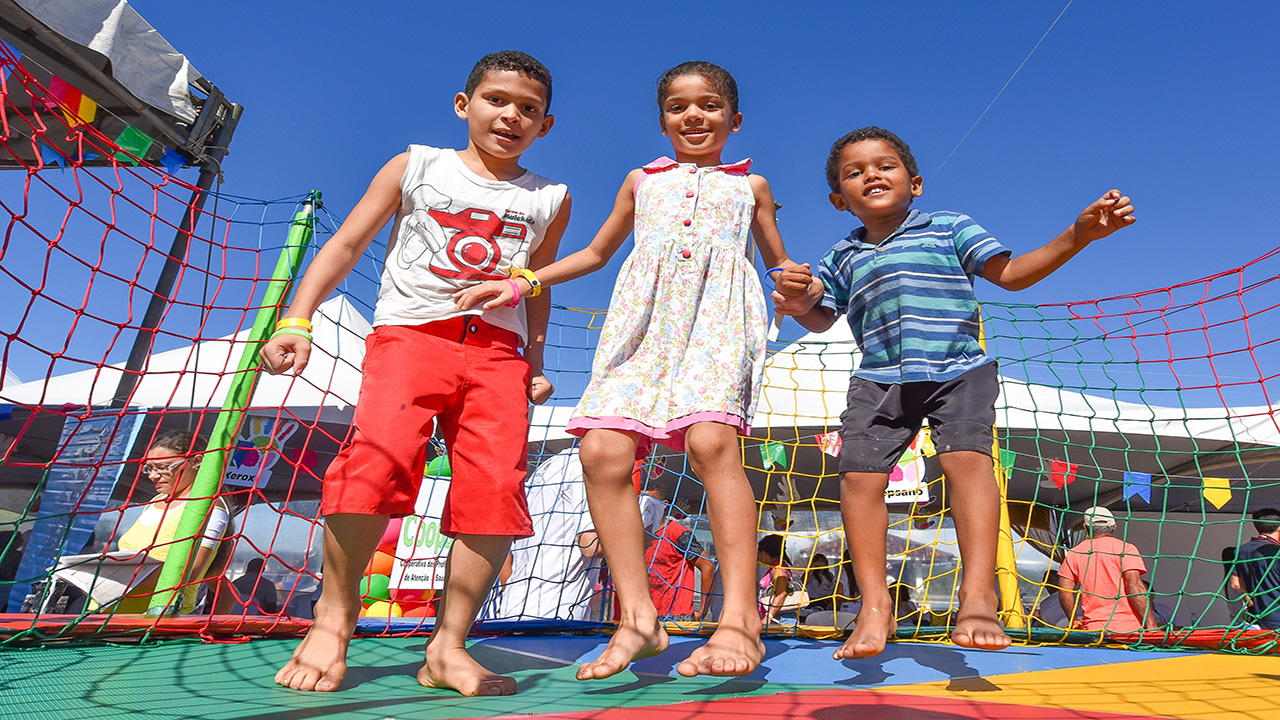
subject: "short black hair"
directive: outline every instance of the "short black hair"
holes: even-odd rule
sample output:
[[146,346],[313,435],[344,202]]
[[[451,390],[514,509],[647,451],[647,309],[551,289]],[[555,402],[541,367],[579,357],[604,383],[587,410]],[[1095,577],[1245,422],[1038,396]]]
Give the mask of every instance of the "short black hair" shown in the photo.
[[1261,534],[1268,534],[1276,532],[1280,527],[1280,510],[1273,508],[1265,508],[1254,511],[1252,514],[1253,524],[1257,532]]
[[919,175],[918,166],[909,146],[893,132],[876,126],[869,126],[852,131],[839,139],[832,145],[826,164],[826,176],[829,187],[833,193],[839,192],[839,161],[844,148],[854,143],[866,140],[880,140],[890,145],[900,157],[907,172],[913,178]]
[[663,107],[670,91],[670,85],[675,79],[687,75],[700,75],[728,102],[731,115],[736,115],[739,107],[739,95],[736,81],[732,75],[722,67],[706,61],[687,61],[668,70],[659,78],[657,88],[657,101],[660,118],[663,114]]
[[769,557],[783,558],[784,539],[782,535],[774,534],[767,534],[758,541],[758,551],[763,552]]
[[538,82],[545,88],[545,115],[550,113],[552,93],[552,77],[549,71],[541,62],[529,55],[520,51],[507,50],[486,54],[473,67],[466,82],[464,93],[470,97],[489,71],[514,71]]

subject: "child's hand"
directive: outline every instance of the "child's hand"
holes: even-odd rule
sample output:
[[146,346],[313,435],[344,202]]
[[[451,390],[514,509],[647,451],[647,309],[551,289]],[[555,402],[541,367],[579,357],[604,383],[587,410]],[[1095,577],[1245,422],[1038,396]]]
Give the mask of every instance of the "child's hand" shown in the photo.
[[775,290],[770,296],[779,314],[796,316],[806,314],[821,300],[824,288],[823,283],[812,275],[808,264],[787,268],[778,274]]
[[811,284],[813,276],[809,264],[800,265],[793,265],[777,273],[774,293],[789,299],[801,297],[806,294]]
[[505,280],[493,280],[480,283],[454,293],[455,306],[459,310],[467,310],[484,301],[483,309],[487,311],[506,305],[514,298],[514,293],[510,283]]
[[1133,224],[1137,220],[1133,215],[1134,210],[1129,197],[1123,196],[1119,190],[1113,188],[1085,209],[1077,219],[1073,227],[1075,236],[1077,242],[1086,244],[1110,235],[1120,228]]
[[270,339],[260,350],[259,355],[263,362],[264,369],[271,375],[277,375],[288,370],[292,369],[294,375],[299,375],[308,363],[311,346],[311,342],[305,338],[294,334],[281,333]]
[[543,374],[538,374],[531,377],[528,390],[529,400],[536,405],[540,405],[550,398],[554,390],[552,383]]

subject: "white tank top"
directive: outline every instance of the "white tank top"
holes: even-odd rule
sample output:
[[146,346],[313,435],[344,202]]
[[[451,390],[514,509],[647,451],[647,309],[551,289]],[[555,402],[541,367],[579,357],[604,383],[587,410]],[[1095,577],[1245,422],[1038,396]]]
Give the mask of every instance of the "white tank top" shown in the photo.
[[524,307],[458,311],[453,304],[452,293],[481,281],[506,277],[506,271],[513,266],[528,267],[531,254],[539,247],[549,224],[555,218],[566,193],[566,186],[529,172],[511,181],[483,179],[465,166],[454,150],[411,144],[407,166],[401,181],[402,202],[392,226],[373,325],[416,325],[466,314],[482,315],[488,323],[518,333],[522,340],[528,339]]

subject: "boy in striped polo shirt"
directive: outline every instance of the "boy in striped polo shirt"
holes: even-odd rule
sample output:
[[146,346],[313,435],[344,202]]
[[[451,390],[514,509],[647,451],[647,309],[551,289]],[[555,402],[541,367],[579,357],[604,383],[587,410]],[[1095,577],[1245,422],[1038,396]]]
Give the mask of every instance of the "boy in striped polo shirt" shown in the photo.
[[[951,639],[960,646],[984,649],[1004,649],[1010,641],[997,617],[998,599],[994,583],[1000,502],[991,455],[998,377],[995,361],[979,345],[980,316],[972,280],[979,275],[1007,290],[1023,289],[1046,277],[1087,245],[1135,221],[1130,200],[1113,189],[1083,211],[1072,226],[1038,250],[1016,257],[966,215],[944,212],[925,213],[910,207],[924,185],[909,147],[893,133],[873,126],[850,132],[833,145],[826,168],[831,202],[838,211],[851,211],[863,224],[824,256],[807,296],[791,300],[774,293],[775,304],[809,330],[824,331],[845,313],[863,356],[849,388],[847,409],[842,417],[841,482],[844,525],[864,602],[852,635],[834,654],[836,659],[869,657],[880,653],[897,626],[884,572],[888,518],[883,496],[891,470],[927,418],[946,478],[965,570],[959,592],[961,606]],[[777,282],[804,281],[804,271],[791,270]]]

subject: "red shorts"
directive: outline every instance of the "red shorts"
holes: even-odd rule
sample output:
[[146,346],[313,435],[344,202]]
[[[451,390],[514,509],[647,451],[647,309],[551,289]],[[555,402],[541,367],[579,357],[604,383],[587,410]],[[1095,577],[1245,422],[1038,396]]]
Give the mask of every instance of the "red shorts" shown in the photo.
[[414,326],[379,326],[367,337],[362,382],[354,415],[353,438],[326,470],[321,511],[325,516],[338,513],[403,516],[413,514],[434,424],[438,421],[449,455],[453,476],[442,519],[442,532],[451,537],[461,534],[528,536],[534,535],[523,487],[527,461],[529,365],[518,351],[520,340],[516,333],[492,326],[475,316],[465,316]]

